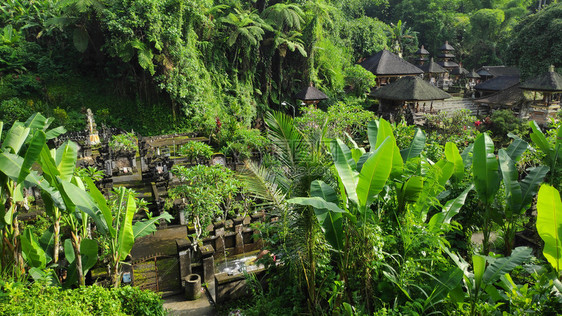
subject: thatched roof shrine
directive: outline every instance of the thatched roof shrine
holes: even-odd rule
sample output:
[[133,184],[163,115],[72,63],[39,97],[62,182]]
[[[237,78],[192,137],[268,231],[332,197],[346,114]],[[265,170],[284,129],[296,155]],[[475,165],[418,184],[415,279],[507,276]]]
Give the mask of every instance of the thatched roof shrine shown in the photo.
[[383,99],[401,101],[416,101],[439,100],[446,99],[451,97],[449,94],[438,88],[437,88],[418,77],[408,76],[410,77],[404,77],[390,84],[372,91],[370,95],[376,98]]
[[448,42],[447,40],[443,45],[439,48],[439,50],[444,51],[454,51],[454,49]]
[[434,62],[433,58],[432,57],[428,63],[418,67],[424,71],[424,73],[431,73],[435,74],[448,72],[447,71],[447,70],[439,65],[438,63]]
[[480,75],[472,69],[472,70],[468,75],[467,73],[466,78],[472,78],[476,79],[480,78]]
[[555,92],[562,92],[562,75],[554,71],[554,66],[551,66],[548,72],[539,75],[535,77],[524,82],[520,85],[521,89],[536,91]]
[[522,90],[520,88],[518,83],[509,88],[495,93],[491,95],[481,98],[475,100],[474,103],[482,103],[490,105],[496,105],[503,106],[512,107],[526,100],[525,96]]
[[421,69],[403,59],[387,50],[382,50],[382,51],[364,60],[360,65],[374,74],[378,76],[391,76],[412,75],[416,75],[424,73]]
[[483,82],[476,85],[474,89],[478,90],[487,91],[499,91],[504,90],[513,86],[519,83],[519,76],[499,76],[501,77],[496,77]]
[[312,86],[308,86],[297,93],[295,96],[296,99],[304,101],[318,101],[328,99],[327,95],[323,93],[323,92]]
[[430,53],[425,49],[423,45],[422,45],[419,50],[414,53],[416,55],[429,55]]
[[519,76],[519,69],[515,67],[497,66],[482,66],[481,68],[476,71],[481,77],[491,77],[512,76]]

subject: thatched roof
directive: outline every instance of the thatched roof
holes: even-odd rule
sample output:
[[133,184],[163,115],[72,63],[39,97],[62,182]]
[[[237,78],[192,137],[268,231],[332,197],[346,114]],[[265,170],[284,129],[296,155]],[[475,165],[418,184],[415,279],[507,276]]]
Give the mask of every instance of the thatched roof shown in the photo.
[[481,68],[476,71],[480,76],[489,76],[493,77],[508,76],[519,76],[519,69],[515,67],[497,66],[482,66]]
[[359,64],[376,75],[380,76],[388,75],[386,76],[397,75],[415,75],[424,73],[422,70],[387,50],[382,50],[382,51],[368,58]]
[[430,53],[425,49],[423,45],[422,45],[420,49],[417,49],[419,50],[415,52],[415,55],[429,55]]
[[480,75],[472,69],[472,70],[467,76],[466,74],[466,78],[476,78],[474,79],[480,78]]
[[497,92],[489,96],[481,98],[475,100],[475,103],[483,103],[493,105],[501,105],[511,107],[525,100],[524,92],[519,88],[519,83],[509,88],[502,91]]
[[420,66],[418,67],[424,71],[424,73],[444,73],[448,71],[435,62],[434,61],[432,57],[430,61],[430,62]]
[[458,63],[451,61],[439,61],[438,64],[443,67],[447,69],[450,69],[455,68],[459,66]]
[[439,50],[444,51],[454,51],[454,49],[448,42],[447,40],[443,45],[439,48]]
[[558,92],[562,92],[562,75],[554,71],[554,66],[551,66],[548,72],[539,75],[522,83],[521,88],[526,90],[541,91]]
[[476,85],[474,89],[478,90],[493,91],[499,91],[504,90],[513,86],[519,83],[519,76],[499,76],[501,77],[496,77],[488,80]]
[[418,77],[408,76],[409,77],[404,77],[388,85],[378,88],[369,94],[375,98],[382,99],[404,101],[414,101],[437,100],[447,99],[451,97],[449,94],[425,81]]
[[455,56],[454,54],[448,53],[443,53],[445,54],[441,54],[437,57],[442,58],[454,58]]
[[468,75],[469,73],[466,69],[459,65],[459,66],[451,70],[450,74],[455,75]]
[[328,99],[327,95],[326,95],[322,92],[316,88],[312,86],[308,86],[297,93],[295,96],[296,99],[306,101],[316,101]]

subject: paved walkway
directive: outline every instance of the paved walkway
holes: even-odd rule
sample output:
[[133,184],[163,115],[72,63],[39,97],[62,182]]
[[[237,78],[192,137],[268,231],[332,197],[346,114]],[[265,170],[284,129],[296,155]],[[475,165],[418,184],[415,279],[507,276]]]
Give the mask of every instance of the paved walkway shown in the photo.
[[173,296],[166,298],[163,307],[168,310],[168,315],[180,316],[215,316],[216,314],[214,306],[206,294],[206,290],[202,289],[204,292],[199,299],[194,301],[190,301],[186,300],[184,294]]

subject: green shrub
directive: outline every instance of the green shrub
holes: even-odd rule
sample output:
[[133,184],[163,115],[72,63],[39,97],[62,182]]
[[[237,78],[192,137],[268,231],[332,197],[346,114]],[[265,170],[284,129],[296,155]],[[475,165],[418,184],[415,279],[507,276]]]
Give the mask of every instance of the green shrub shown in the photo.
[[181,146],[178,152],[179,155],[187,157],[191,161],[195,160],[197,161],[206,160],[210,159],[214,152],[212,147],[205,143],[197,141],[191,141]]
[[339,138],[343,140],[347,139],[346,133],[356,140],[366,140],[366,127],[369,121],[374,120],[375,116],[373,112],[366,110],[359,104],[351,104],[340,102],[329,107],[326,112],[312,106],[301,108],[303,114],[301,117],[295,118],[295,122],[304,135],[310,136],[318,133],[319,129],[326,124],[326,138]]
[[0,117],[5,125],[5,129],[10,126],[16,121],[26,121],[28,117],[34,113],[33,109],[29,106],[28,102],[23,101],[19,98],[10,98],[12,99],[5,100],[0,103]]
[[50,287],[40,283],[34,283],[29,286],[18,282],[0,281],[0,315],[164,315],[163,302],[158,294],[129,286],[115,289],[108,289],[95,285],[69,290],[63,290],[57,287]]
[[253,152],[257,152],[264,153],[267,149],[270,143],[270,142],[266,137],[262,136],[260,131],[256,129],[242,129],[244,128],[235,130],[232,138],[222,150],[225,155],[230,155],[234,156],[239,159],[243,159],[250,158]]
[[124,133],[126,134],[113,135],[111,140],[108,145],[114,152],[119,151],[125,151],[134,152],[138,151],[138,139],[134,133]]
[[528,129],[526,125],[518,118],[515,115],[512,110],[497,110],[492,113],[484,122],[484,129],[490,131],[493,139],[495,143],[499,143],[498,147],[506,145],[510,142],[510,138],[507,137],[508,133],[512,133],[521,137],[526,133]]

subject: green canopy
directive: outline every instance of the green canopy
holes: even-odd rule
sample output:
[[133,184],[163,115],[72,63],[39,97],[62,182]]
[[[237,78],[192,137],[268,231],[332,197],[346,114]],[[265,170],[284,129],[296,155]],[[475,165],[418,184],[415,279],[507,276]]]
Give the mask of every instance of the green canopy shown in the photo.
[[409,77],[404,77],[390,84],[374,90],[370,95],[376,98],[381,99],[404,101],[414,101],[437,100],[442,100],[452,97],[449,94],[425,81],[418,77],[408,76]]

